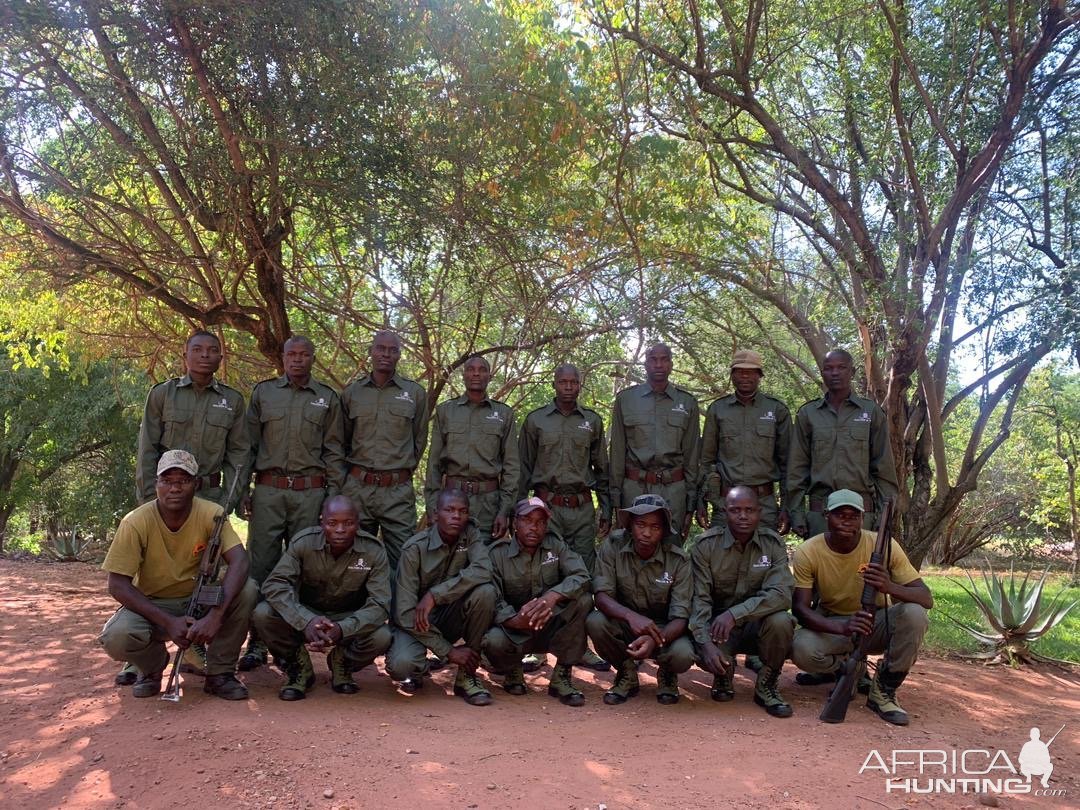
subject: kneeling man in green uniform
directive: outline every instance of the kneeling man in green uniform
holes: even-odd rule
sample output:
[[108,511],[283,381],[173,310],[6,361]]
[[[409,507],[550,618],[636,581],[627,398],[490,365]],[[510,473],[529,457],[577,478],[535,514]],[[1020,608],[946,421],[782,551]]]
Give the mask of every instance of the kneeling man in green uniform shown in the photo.
[[725,497],[726,524],[710,528],[698,540],[691,553],[694,591],[690,629],[698,648],[702,666],[714,675],[711,697],[717,701],[730,701],[734,696],[734,656],[740,652],[759,655],[763,662],[755,684],[754,701],[774,717],[790,717],[793,710],[779,692],[778,681],[784,662],[790,653],[795,621],[788,611],[792,599],[793,583],[784,542],[776,532],[760,524],[762,509],[757,492],[749,486],[734,486]]
[[569,706],[584,705],[584,695],[574,687],[571,677],[573,664],[581,659],[586,645],[585,621],[592,607],[589,573],[582,558],[547,526],[552,513],[542,499],[534,496],[520,501],[516,504],[512,539],[497,541],[490,549],[493,582],[498,592],[494,625],[484,636],[484,649],[494,669],[506,675],[503,689],[513,695],[526,695],[522,654],[555,654],[557,661],[547,692]]
[[[933,596],[897,542],[891,539],[886,564],[870,563],[876,539],[874,532],[862,529],[864,501],[861,495],[850,490],[837,490],[827,498],[826,531],[809,539],[796,549],[793,562],[795,588],[792,610],[802,626],[795,633],[792,657],[797,666],[811,674],[835,673],[853,650],[852,634],[869,635],[871,653],[884,653],[868,692],[867,706],[889,723],[907,726],[909,717],[896,700],[896,692],[914,663],[929,623],[927,611],[933,607]],[[860,608],[864,582],[877,588],[877,607],[873,614]],[[811,603],[814,591],[820,596],[816,607]]]
[[252,621],[260,639],[266,643],[288,680],[279,693],[281,700],[293,701],[303,699],[315,680],[309,651],[326,652],[333,692],[350,695],[359,690],[351,674],[369,665],[391,645],[391,629],[386,625],[391,599],[388,560],[381,541],[360,529],[358,508],[348,497],[339,495],[324,502],[320,524],[297,533],[261,587],[265,600],[256,607]]
[[226,519],[221,530],[222,558],[228,566],[224,579],[222,604],[210,609],[198,621],[186,616],[204,550],[215,529],[215,518],[222,513],[222,506],[196,497],[198,463],[190,452],[170,449],[159,458],[155,483],[156,498],[127,514],[119,525],[102,567],[108,574],[108,591],[122,605],[102,629],[99,641],[113,660],[131,662],[138,672],[133,689],[134,697],[149,697],[158,694],[169,657],[164,643],[169,640],[184,650],[194,643],[207,644],[206,692],[228,700],[247,699],[247,689],[235,676],[237,661],[258,591],[248,578],[249,560],[238,536]]
[[652,658],[658,663],[656,700],[665,706],[679,702],[678,674],[687,671],[695,660],[693,646],[686,632],[690,613],[692,590],[692,576],[688,557],[679,544],[678,527],[673,526],[666,500],[655,493],[637,496],[630,507],[618,511],[623,528],[611,533],[599,550],[593,585],[596,607],[587,620],[587,630],[598,654],[616,666],[617,672],[613,687],[604,695],[604,702],[610,705],[621,704],[639,692],[637,662]]
[[491,582],[491,564],[487,548],[476,525],[469,517],[469,496],[461,489],[444,489],[436,497],[435,524],[410,538],[403,547],[397,570],[393,612],[393,640],[386,657],[386,670],[405,693],[415,693],[422,685],[422,676],[428,672],[427,650],[457,666],[454,693],[475,706],[489,705],[493,698],[476,677],[484,635],[492,625],[497,593]]

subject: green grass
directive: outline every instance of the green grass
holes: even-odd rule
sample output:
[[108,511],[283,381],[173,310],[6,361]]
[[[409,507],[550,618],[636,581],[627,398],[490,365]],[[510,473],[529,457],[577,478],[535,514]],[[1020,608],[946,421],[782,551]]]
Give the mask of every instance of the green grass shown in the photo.
[[[934,609],[930,611],[931,623],[925,642],[926,648],[942,654],[953,653],[967,654],[979,652],[984,648],[968,633],[948,619],[948,615],[982,629],[987,627],[977,606],[957,582],[969,584],[962,570],[954,568],[936,573],[924,571],[923,578],[934,595]],[[1068,614],[1063,621],[1032,645],[1033,651],[1048,657],[1080,663],[1080,604]],[[1065,589],[1065,604],[1080,598],[1080,587],[1067,588],[1067,576],[1051,574],[1048,579],[1043,598],[1045,604]],[[982,579],[976,571],[971,571],[982,593]]]

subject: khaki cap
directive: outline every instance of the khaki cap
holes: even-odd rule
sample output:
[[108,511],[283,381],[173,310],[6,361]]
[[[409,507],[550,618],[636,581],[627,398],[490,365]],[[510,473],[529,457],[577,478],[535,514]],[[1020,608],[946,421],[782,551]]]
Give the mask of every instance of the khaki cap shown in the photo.
[[744,350],[740,349],[733,354],[730,368],[733,370],[737,368],[756,369],[763,373],[763,364],[762,357],[758,352],[751,350]]
[[195,458],[191,453],[184,450],[178,450],[174,449],[164,453],[160,459],[157,466],[157,475],[161,475],[165,472],[171,469],[180,469],[195,477],[198,472],[198,464]]

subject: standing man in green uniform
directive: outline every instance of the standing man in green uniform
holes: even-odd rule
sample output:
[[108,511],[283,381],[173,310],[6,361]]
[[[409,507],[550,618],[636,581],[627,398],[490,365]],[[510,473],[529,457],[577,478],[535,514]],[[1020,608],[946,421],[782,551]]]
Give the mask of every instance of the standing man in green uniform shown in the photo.
[[711,527],[699,538],[691,553],[694,591],[690,630],[698,649],[702,666],[714,675],[711,698],[724,703],[734,697],[734,659],[738,652],[757,654],[764,660],[755,684],[754,701],[774,717],[790,717],[793,710],[778,691],[778,681],[784,663],[790,653],[795,622],[788,610],[791,604],[793,585],[785,544],[778,534],[760,523],[761,511],[757,490],[739,485],[730,489],[726,496],[726,525]]
[[687,554],[677,543],[669,541],[675,534],[666,502],[658,495],[647,494],[636,497],[631,507],[619,510],[624,528],[611,533],[599,550],[593,584],[596,608],[587,619],[587,632],[599,654],[616,666],[617,673],[613,686],[604,696],[604,703],[611,705],[621,704],[639,692],[637,666],[639,661],[651,658],[658,664],[656,700],[663,705],[671,705],[679,701],[678,674],[687,671],[695,660],[693,645],[686,632],[691,609],[692,574]]
[[469,514],[469,499],[461,489],[447,489],[436,495],[434,524],[411,538],[403,548],[396,574],[393,614],[394,627],[392,643],[385,660],[386,671],[406,693],[414,693],[422,687],[422,676],[428,672],[427,650],[458,667],[453,691],[471,705],[482,706],[491,704],[491,696],[476,677],[484,635],[493,623],[497,592],[491,581],[491,563],[488,550]]
[[169,450],[158,460],[155,486],[156,498],[136,508],[121,520],[102,567],[108,574],[108,592],[121,606],[105,625],[98,640],[113,659],[131,662],[138,671],[132,694],[139,699],[158,695],[169,656],[164,643],[168,639],[184,650],[194,643],[207,645],[207,663],[204,691],[230,701],[247,699],[247,688],[235,677],[237,659],[258,594],[248,578],[248,557],[238,537],[226,518],[221,529],[221,553],[227,568],[222,583],[222,601],[196,620],[186,615],[206,544],[215,531],[216,519],[224,513],[221,506],[194,496],[199,483],[199,465],[193,455],[183,450]]
[[[304,336],[294,336],[285,342],[283,353],[284,376],[258,383],[253,390],[247,417],[255,481],[253,494],[244,498],[241,505],[243,516],[249,519],[248,548],[251,559],[251,576],[260,586],[281,557],[283,547],[297,532],[317,524],[324,497],[340,493],[344,482],[343,418],[339,396],[334,390],[310,376],[316,353],[312,342]],[[240,670],[252,669],[266,663],[266,648],[254,632],[240,664]]]
[[826,395],[800,407],[796,417],[789,458],[787,492],[793,530],[802,537],[812,537],[825,531],[825,501],[832,492],[843,489],[852,490],[863,498],[865,528],[873,529],[876,525],[877,513],[884,500],[897,497],[898,487],[886,415],[874,401],[853,395],[851,388],[855,368],[852,356],[844,350],[833,350],[826,355],[821,369]]
[[[862,496],[849,490],[839,490],[830,494],[827,504],[827,532],[812,537],[797,548],[793,559],[794,579],[793,611],[801,626],[794,635],[792,658],[809,675],[829,675],[816,682],[829,682],[854,648],[853,633],[868,637],[870,653],[885,653],[868,688],[867,706],[892,725],[908,725],[908,716],[895,697],[915,661],[929,624],[928,612],[933,606],[933,596],[896,540],[891,540],[885,563],[869,562],[876,543],[876,533],[862,529]],[[864,611],[860,605],[864,582],[877,589],[875,612]]]
[[496,542],[490,549],[492,580],[498,593],[493,625],[484,636],[483,647],[495,670],[505,675],[504,690],[513,695],[524,695],[527,691],[521,659],[523,653],[555,654],[556,661],[547,692],[569,706],[584,705],[584,696],[572,683],[572,666],[581,659],[586,646],[585,621],[592,607],[589,572],[580,556],[556,534],[548,530],[551,512],[543,500],[532,497],[519,501],[515,509],[514,532],[510,539]]
[[646,382],[623,390],[617,395],[612,418],[610,457],[612,500],[616,508],[632,502],[639,494],[650,493],[661,495],[670,506],[673,533],[686,536],[696,508],[698,489],[698,466],[700,425],[698,403],[690,393],[668,381],[673,367],[671,349],[663,344],[656,344],[647,351],[645,359]]
[[320,524],[295,534],[277,565],[263,583],[262,590],[265,600],[257,606],[252,620],[260,638],[264,641],[288,679],[278,696],[285,701],[302,700],[315,681],[309,651],[328,651],[327,660],[333,692],[353,695],[358,689],[351,674],[364,668],[389,649],[392,633],[386,623],[391,601],[390,576],[386,555],[379,539],[359,529],[358,510],[349,498],[340,494],[324,502]]
[[[762,525],[785,535],[791,526],[785,498],[791,421],[789,410],[783,402],[759,390],[764,373],[761,354],[747,349],[734,352],[730,374],[734,392],[711,403],[706,415],[701,451],[702,491],[698,507],[698,521],[702,528],[725,526],[724,500],[730,489],[737,485],[750,487],[759,497]],[[712,522],[708,523],[708,505],[712,506]]]
[[360,529],[376,536],[380,531],[391,571],[395,570],[402,546],[416,529],[416,505],[411,476],[419,462],[427,441],[427,395],[422,385],[397,375],[397,367],[401,354],[401,342],[398,335],[389,331],[375,332],[369,351],[372,371],[344,388],[341,396],[344,415],[349,468],[343,491],[360,509]]
[[[579,370],[571,364],[563,364],[556,368],[554,375],[555,398],[552,402],[533,411],[524,419],[519,438],[521,470],[518,497],[524,498],[532,491],[546,503],[551,512],[550,526],[584,561],[590,573],[595,565],[597,536],[605,537],[610,529],[611,504],[603,421],[597,412],[579,405],[581,378]],[[580,664],[596,671],[608,671],[611,666],[587,647]],[[539,661],[530,655],[525,662],[525,672],[539,668]],[[600,512],[595,511],[592,494],[595,490]]]
[[[138,503],[146,503],[155,498],[156,465],[163,454],[172,449],[187,450],[198,462],[198,497],[217,503],[230,513],[239,499],[247,473],[249,441],[244,420],[244,401],[241,394],[214,377],[222,362],[221,344],[216,336],[206,331],[196,331],[187,338],[183,355],[186,374],[155,385],[148,394],[139,430],[136,481]],[[185,652],[184,672],[201,672],[205,670],[205,651],[201,645],[194,645]],[[125,666],[114,680],[117,685],[129,685],[135,682],[136,674],[132,666]],[[241,479],[231,503],[224,503],[225,498],[237,476]]]
[[491,376],[490,365],[484,357],[474,354],[463,365],[464,395],[440,404],[436,409],[429,454],[425,490],[426,511],[429,517],[435,513],[437,494],[444,489],[459,490],[468,497],[471,517],[477,526],[485,544],[506,535],[518,485],[519,463],[514,411],[511,407],[486,395]]

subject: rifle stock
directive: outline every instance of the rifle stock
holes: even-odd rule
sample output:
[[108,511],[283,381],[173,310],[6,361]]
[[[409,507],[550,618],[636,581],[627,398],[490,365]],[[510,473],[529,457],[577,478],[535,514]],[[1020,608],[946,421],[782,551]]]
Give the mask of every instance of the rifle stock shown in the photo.
[[[844,721],[849,704],[855,693],[859,679],[865,670],[869,637],[857,635],[852,639],[856,649],[848,657],[840,669],[840,676],[819,716],[820,720],[827,723],[840,723]],[[892,500],[886,500],[883,506],[874,549],[870,559],[870,563],[881,563],[885,558],[885,553],[890,541],[890,532],[893,504]],[[861,609],[874,614],[876,608],[877,588],[865,582],[861,598]]]
[[[221,585],[215,584],[220,565],[221,549],[221,536],[224,524],[228,517],[227,512],[223,506],[221,513],[214,518],[214,528],[200,559],[200,564],[195,586],[188,604],[185,616],[198,619],[206,609],[224,604],[224,591]],[[179,675],[181,661],[185,648],[178,647],[173,657],[166,689],[161,695],[159,699],[179,703],[181,696]],[[239,477],[235,475],[225,502],[227,504],[231,502]]]

